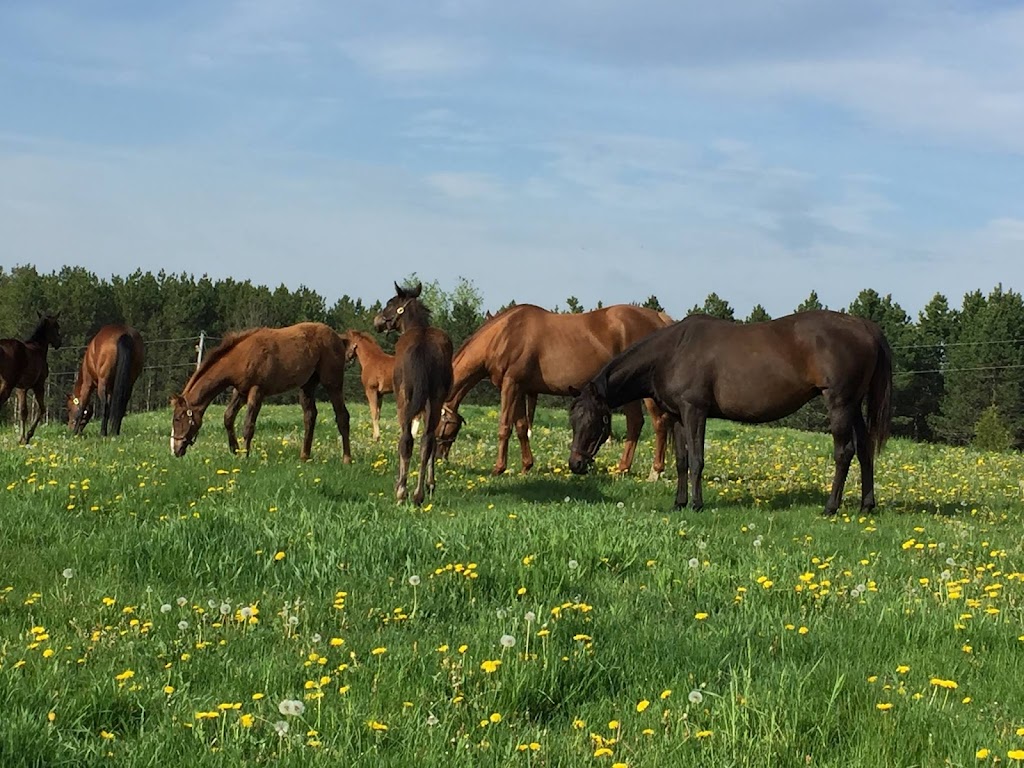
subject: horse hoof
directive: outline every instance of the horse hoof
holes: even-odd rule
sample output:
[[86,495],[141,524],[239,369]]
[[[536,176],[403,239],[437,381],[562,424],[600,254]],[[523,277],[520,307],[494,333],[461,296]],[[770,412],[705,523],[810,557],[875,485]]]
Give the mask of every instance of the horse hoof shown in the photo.
[[342,463],[345,464],[352,464],[352,457],[349,455],[344,455],[342,459]]
[[400,503],[404,501],[408,491],[404,488],[396,489],[395,495],[396,497],[396,501]]
[[506,468],[502,466],[495,466],[492,470],[492,476],[499,476],[505,472]]
[[416,506],[421,506],[424,500],[424,494],[420,491],[416,491],[413,496],[413,501]]
[[305,462],[309,460],[310,456],[308,453],[300,453],[300,457],[299,457],[301,462]]
[[676,502],[673,507],[673,511],[680,511],[685,510],[687,505],[685,502],[681,503],[682,502]]
[[523,473],[527,473],[531,470],[534,465],[534,461],[531,461],[527,463],[524,463],[522,469]]

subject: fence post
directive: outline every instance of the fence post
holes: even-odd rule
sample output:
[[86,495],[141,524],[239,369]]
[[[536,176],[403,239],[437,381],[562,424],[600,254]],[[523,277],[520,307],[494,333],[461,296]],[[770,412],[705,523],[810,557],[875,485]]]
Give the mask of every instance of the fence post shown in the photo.
[[201,330],[198,343],[196,346],[197,352],[196,368],[198,369],[202,363],[205,343],[205,331]]

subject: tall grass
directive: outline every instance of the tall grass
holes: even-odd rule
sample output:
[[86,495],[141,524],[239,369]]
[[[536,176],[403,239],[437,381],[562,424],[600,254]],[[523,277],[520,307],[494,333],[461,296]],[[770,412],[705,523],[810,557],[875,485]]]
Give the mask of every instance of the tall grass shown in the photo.
[[565,412],[543,410],[533,432],[538,464],[531,473],[491,478],[496,414],[487,408],[467,409],[468,424],[439,475],[437,496],[421,510],[393,503],[395,417],[385,412],[384,443],[372,444],[367,410],[353,407],[355,465],[342,466],[332,424],[322,417],[311,462],[298,462],[301,418],[297,407],[269,407],[260,416],[253,457],[231,456],[214,412],[187,457],[174,460],[168,449],[169,414],[130,416],[121,439],[71,438],[56,424],[40,431],[32,447],[19,447],[9,431],[0,441],[0,765],[217,765],[672,766],[930,766],[1012,761],[1024,746],[1021,502],[1022,457],[892,442],[878,465],[879,514],[859,517],[856,464],[839,518],[820,517],[832,473],[828,437],[718,423],[709,432],[705,512],[671,512],[671,482],[646,483],[651,441],[644,439],[633,476],[611,474],[620,444],[605,446],[593,476],[568,474]]

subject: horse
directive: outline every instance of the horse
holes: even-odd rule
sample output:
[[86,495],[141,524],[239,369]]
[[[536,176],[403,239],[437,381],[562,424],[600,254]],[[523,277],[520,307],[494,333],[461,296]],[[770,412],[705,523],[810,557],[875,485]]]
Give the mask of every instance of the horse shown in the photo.
[[317,384],[322,385],[330,397],[343,449],[343,463],[351,463],[350,435],[350,416],[343,398],[343,380],[347,343],[333,329],[321,323],[306,322],[282,328],[258,328],[227,335],[221,344],[210,352],[187,382],[181,393],[172,396],[173,418],[170,444],[173,455],[181,457],[194,442],[201,426],[205,410],[216,396],[230,387],[235,390],[225,411],[223,419],[230,450],[238,453],[239,446],[234,427],[236,415],[244,402],[247,408],[243,432],[246,455],[250,454],[255,425],[264,398],[298,388],[305,429],[300,459],[306,461],[310,456],[317,413],[314,395]]
[[[856,453],[861,468],[862,488],[861,509],[867,513],[874,508],[874,459],[890,435],[892,416],[892,353],[881,328],[870,320],[825,310],[803,312],[760,323],[742,324],[697,314],[641,340],[608,362],[574,399],[569,412],[573,433],[569,462],[572,472],[583,475],[609,432],[610,409],[639,397],[652,397],[673,418],[677,471],[676,510],[687,506],[687,473],[691,484],[694,511],[703,507],[702,484],[706,420],[710,417],[745,423],[763,423],[787,416],[819,394],[826,402],[834,445],[835,473],[824,513],[830,516],[837,512],[852,459]],[[866,420],[861,408],[866,401]]]
[[424,482],[432,496],[435,488],[436,436],[442,405],[451,388],[453,347],[449,336],[439,328],[430,326],[429,310],[419,300],[422,290],[421,282],[411,288],[404,288],[395,283],[395,294],[374,318],[374,327],[378,332],[397,330],[400,334],[395,349],[393,380],[400,428],[399,449],[399,468],[395,486],[396,501],[403,502],[407,493],[407,475],[413,447],[412,420],[422,413],[424,427],[420,442],[420,470],[412,501],[418,506],[424,501]]
[[[442,410],[439,438],[445,457],[465,420],[458,412],[459,405],[471,389],[484,378],[489,378],[501,391],[498,456],[492,473],[498,476],[506,470],[509,438],[514,427],[520,444],[523,472],[529,471],[535,461],[528,441],[537,394],[569,395],[577,387],[581,387],[610,359],[633,343],[673,322],[667,314],[632,305],[617,305],[578,314],[559,314],[528,304],[518,304],[498,313],[484,323],[459,349],[454,359],[454,380],[452,390]],[[624,404],[626,419],[626,439],[617,470],[624,472],[630,470],[643,424],[642,403],[638,400]],[[652,400],[646,404],[654,425],[655,453],[651,479],[656,479],[663,470],[668,421]]]
[[72,393],[67,397],[68,425],[73,434],[80,435],[93,415],[92,402],[93,393],[97,394],[102,412],[101,435],[108,435],[108,420],[111,433],[119,436],[123,418],[134,386],[144,366],[144,345],[140,332],[124,324],[110,324],[102,327],[89,341],[81,362]]
[[361,370],[361,380],[370,409],[373,428],[373,441],[379,441],[380,437],[379,421],[383,395],[394,392],[393,377],[395,357],[386,353],[371,334],[357,330],[349,330],[340,335],[348,342],[347,362],[358,357]]
[[[0,408],[16,391],[20,434],[19,444],[27,445],[46,412],[45,397],[45,384],[49,371],[47,357],[49,346],[59,350],[62,341],[58,316],[40,313],[38,323],[32,334],[24,341],[9,338],[0,340]],[[35,417],[30,427],[26,430],[28,415],[28,389],[33,392],[37,406]]]

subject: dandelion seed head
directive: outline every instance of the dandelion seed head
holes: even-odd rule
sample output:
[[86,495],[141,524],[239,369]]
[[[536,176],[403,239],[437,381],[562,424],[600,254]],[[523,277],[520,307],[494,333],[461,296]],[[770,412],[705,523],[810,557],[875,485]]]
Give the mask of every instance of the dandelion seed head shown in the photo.
[[179,607],[183,607],[187,604],[188,600],[183,596],[179,596],[176,600],[176,602]]
[[275,732],[279,737],[283,737],[288,733],[289,729],[289,725],[287,721],[282,720],[274,723],[273,727]]
[[515,637],[509,634],[503,634],[500,639],[500,645],[505,648],[512,648],[516,642]]
[[527,611],[524,616],[524,620],[528,623],[532,623],[536,621],[536,614],[532,611]]
[[180,631],[186,631],[189,627],[189,623],[185,620],[179,621],[177,626]]
[[439,722],[439,719],[435,715],[431,713],[426,719],[427,726],[432,727],[436,726]]
[[226,616],[231,613],[232,609],[230,603],[224,602],[219,606],[219,611],[222,616]]
[[576,570],[580,567],[578,561],[574,559],[570,559],[567,563],[569,570]]
[[699,567],[700,563],[697,557],[689,558],[688,565],[691,569],[695,569]]
[[408,577],[408,583],[414,587],[418,586],[421,582],[421,576],[414,574]]
[[161,605],[160,610],[161,613],[168,613],[172,610],[172,606],[168,603],[165,603]]
[[299,621],[298,617],[294,615],[288,617],[288,624],[293,627],[298,625]]
[[69,567],[62,570],[62,575],[64,579],[69,580],[73,578],[75,574],[73,569]]
[[702,692],[698,690],[694,689],[689,692],[688,697],[688,701],[693,704],[698,705],[702,703],[704,698]]

